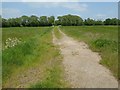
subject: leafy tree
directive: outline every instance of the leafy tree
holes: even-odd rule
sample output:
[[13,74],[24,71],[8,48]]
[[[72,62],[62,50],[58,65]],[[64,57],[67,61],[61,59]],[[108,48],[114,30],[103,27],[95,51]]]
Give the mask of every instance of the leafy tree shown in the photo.
[[118,19],[116,18],[112,18],[111,21],[111,25],[118,25]]
[[105,20],[104,23],[106,25],[111,25],[111,19],[109,18]]
[[93,19],[87,18],[89,19],[85,19],[84,24],[85,25],[90,25],[88,26],[95,25],[95,21]]
[[15,27],[20,27],[21,25],[21,19],[20,18],[16,18],[14,19],[15,23]]
[[25,16],[20,17],[21,19],[21,25],[24,26],[28,26],[29,21],[28,23],[29,19],[29,17],[24,15]]
[[25,26],[23,27],[28,26],[32,26],[30,27],[35,26],[33,27],[40,26],[49,26],[56,25],[71,26],[80,26],[84,24],[85,25],[89,25],[87,26],[94,25],[117,25],[119,24],[120,26],[120,20],[116,18],[112,18],[112,19],[109,18],[104,21],[99,20],[95,20],[88,18],[83,21],[83,20],[80,16],[68,14],[69,15],[58,16],[56,21],[54,16],[47,17],[47,16],[36,17],[38,16],[33,15],[29,17],[24,15],[20,17],[16,18],[13,18],[5,19],[0,16],[0,22],[1,20],[0,24],[0,26],[2,22],[2,27],[16,27]]
[[50,26],[54,25],[55,19],[55,17],[54,16],[50,16],[49,18],[48,16],[48,22],[49,26]]
[[58,26],[56,25],[61,25],[61,22],[59,20],[55,20],[55,25]]
[[106,25],[118,25],[118,21],[120,21],[116,18],[112,18],[112,19],[109,18],[105,20],[104,23]]
[[2,27],[8,27],[9,25],[7,19],[2,18]]
[[48,24],[47,16],[41,16],[40,19],[40,26],[47,26]]
[[56,19],[58,19],[57,22],[58,23],[64,26],[76,26],[84,24],[83,23],[83,22],[82,18],[76,15],[72,15],[68,14],[69,15],[60,16]]
[[99,20],[97,20],[96,22],[95,20],[95,25],[104,25],[103,21]]
[[36,16],[33,15],[29,17],[28,24],[29,26],[33,26],[34,27],[35,26],[39,26],[39,18]]

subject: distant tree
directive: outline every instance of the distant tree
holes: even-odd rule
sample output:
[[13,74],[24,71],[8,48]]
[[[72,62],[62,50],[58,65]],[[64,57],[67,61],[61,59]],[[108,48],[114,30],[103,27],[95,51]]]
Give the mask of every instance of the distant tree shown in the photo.
[[40,26],[48,26],[48,23],[47,16],[41,16],[40,19]]
[[56,25],[61,25],[61,22],[59,20],[55,20],[55,25],[58,26]]
[[111,21],[111,25],[118,25],[118,19],[116,18],[112,18]]
[[111,25],[111,19],[109,18],[105,20],[104,23],[106,25]]
[[7,19],[2,18],[2,27],[9,27],[9,25]]
[[105,20],[104,23],[106,25],[118,25],[118,21],[120,21],[116,18],[112,18],[112,19],[109,18]]
[[99,20],[97,20],[96,22],[95,20],[95,25],[104,25],[103,21]]
[[24,15],[21,17],[20,16],[21,20],[21,25],[24,26],[29,26],[29,17]]
[[17,27],[24,26],[22,27],[28,26],[32,26],[30,27],[35,26],[33,27],[40,26],[50,26],[55,25],[70,26],[80,26],[84,24],[85,25],[89,25],[87,26],[94,25],[117,25],[119,24],[120,26],[120,20],[116,18],[111,18],[113,19],[108,18],[104,21],[99,20],[95,20],[88,18],[83,21],[83,20],[80,16],[68,14],[69,15],[58,16],[56,21],[54,16],[47,17],[47,16],[36,17],[38,16],[33,15],[29,17],[24,15],[20,17],[16,18],[13,18],[5,19],[0,16],[0,27],[2,24],[2,27]]
[[69,15],[60,16],[56,19],[58,19],[56,23],[60,25],[67,26],[78,26],[83,24],[83,22],[82,18],[76,15],[72,15],[68,14]]
[[14,19],[15,25],[15,27],[20,27],[21,25],[21,18],[16,18]]
[[55,19],[55,17],[54,16],[50,16],[49,18],[48,16],[48,22],[49,26],[50,26],[54,25]]
[[95,25],[95,21],[93,19],[87,18],[86,20],[85,18],[84,25],[90,25],[88,26]]
[[59,16],[58,16],[56,21],[55,19],[55,25],[61,25],[62,19],[62,18],[63,17]]
[[8,22],[8,26],[10,27],[14,27],[15,25],[14,26],[15,23],[13,19],[14,18],[10,18],[6,21]]
[[34,26],[39,26],[39,18],[36,16],[33,15],[29,17],[28,21],[28,25],[31,26],[36,27]]

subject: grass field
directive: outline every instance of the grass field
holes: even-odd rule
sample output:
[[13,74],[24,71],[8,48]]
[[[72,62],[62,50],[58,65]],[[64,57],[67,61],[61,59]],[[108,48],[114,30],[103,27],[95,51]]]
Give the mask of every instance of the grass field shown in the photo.
[[[57,50],[57,46],[54,46],[52,42],[52,34],[51,36],[52,27],[20,27],[15,28],[3,28],[2,37],[2,45],[4,49],[6,39],[11,38],[15,38],[15,37],[19,39],[20,37],[21,43],[13,47],[8,48],[3,50],[2,58],[3,62],[2,61],[3,68],[2,72],[3,78],[2,77],[3,83],[3,87],[6,87],[11,81],[10,77],[11,78],[13,78],[12,83],[14,82],[16,84],[20,82],[18,81],[14,81],[17,80],[17,75],[19,75],[26,71],[30,68],[32,67],[34,68],[39,66],[43,71],[44,78],[42,81],[34,83],[28,87],[34,87],[32,88],[39,87],[63,87],[62,82],[63,84],[63,80],[61,83],[62,75],[62,69],[61,58],[58,48]],[[51,64],[49,63],[52,62]],[[45,67],[42,67],[43,66]]]
[[94,51],[99,53],[101,55],[102,59],[100,62],[103,66],[104,65],[112,71],[114,76],[117,78],[118,78],[118,47],[117,49],[118,45],[118,27],[116,26],[76,26],[78,27],[74,26],[64,26],[60,27],[62,31],[66,33],[69,37],[70,36],[79,41],[83,41],[89,45],[89,49],[90,48]]
[[[43,79],[39,81],[29,85],[30,88],[57,88],[68,87],[67,82],[64,81],[64,69],[62,63],[62,56],[60,55],[60,51],[58,46],[53,45],[52,40],[52,33],[53,27],[16,27],[12,28],[3,28],[2,33],[2,48],[4,48],[2,52],[2,81],[3,87],[5,87],[12,81],[13,84],[19,84],[19,80],[17,80],[17,76],[22,74],[23,72],[27,72],[31,67],[33,68],[37,68],[39,67],[42,71],[42,73]],[[79,41],[83,41],[88,44],[90,48],[94,51],[99,52],[100,56],[101,54],[102,60],[99,62],[103,65],[104,65],[112,71],[114,76],[117,78],[118,76],[118,50],[117,46],[118,42],[118,27],[116,26],[62,26],[59,28],[69,36]],[[21,42],[16,45],[12,47],[5,48],[6,44],[6,40],[9,38],[17,38]],[[58,30],[58,27],[54,27],[54,31],[55,35],[58,39],[62,37]]]

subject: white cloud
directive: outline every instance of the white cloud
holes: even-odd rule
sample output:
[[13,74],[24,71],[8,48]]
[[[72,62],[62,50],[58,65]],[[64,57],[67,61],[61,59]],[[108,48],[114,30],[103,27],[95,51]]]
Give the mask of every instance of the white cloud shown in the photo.
[[70,9],[76,11],[83,12],[81,11],[86,11],[88,9],[88,5],[84,3],[77,3],[79,2],[72,3],[62,2],[64,3],[60,2],[48,2],[50,3],[46,2],[44,3],[42,2],[40,3],[25,3],[34,8],[48,8],[55,7],[53,8],[58,7],[62,7]]
[[95,16],[100,17],[105,17],[107,15],[102,14],[98,14]]
[[72,3],[70,4],[63,4],[63,8],[64,7],[74,10],[82,12],[80,11],[86,11],[88,7],[87,4],[82,4],[76,3]]
[[93,18],[100,20],[103,20],[108,17],[104,14],[96,14],[96,17]]
[[12,8],[3,8],[2,11],[2,15],[4,18],[13,17],[19,17],[21,14],[20,10]]
[[33,8],[46,8],[55,7],[59,6],[59,3],[57,2],[51,3],[53,2],[37,2],[39,3],[35,2],[31,3],[32,2],[28,3],[30,2],[26,3],[24,4],[26,4]]

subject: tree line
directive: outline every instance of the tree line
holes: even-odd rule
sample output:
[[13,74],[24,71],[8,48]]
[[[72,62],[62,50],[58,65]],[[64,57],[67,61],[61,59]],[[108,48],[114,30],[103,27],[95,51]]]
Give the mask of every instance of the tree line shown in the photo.
[[67,14],[69,15],[59,16],[58,16],[56,20],[54,16],[48,16],[50,17],[44,16],[42,16],[38,17],[34,15],[30,16],[26,16],[24,15],[20,17],[16,18],[11,18],[7,19],[3,18],[0,16],[0,26],[5,27],[30,27],[45,26],[59,25],[66,26],[80,26],[85,25],[89,26],[96,25],[117,25],[119,24],[120,26],[120,20],[116,18],[111,18],[113,19],[108,18],[103,21],[101,20],[96,20],[88,18],[84,20],[79,16],[75,15],[73,15]]

